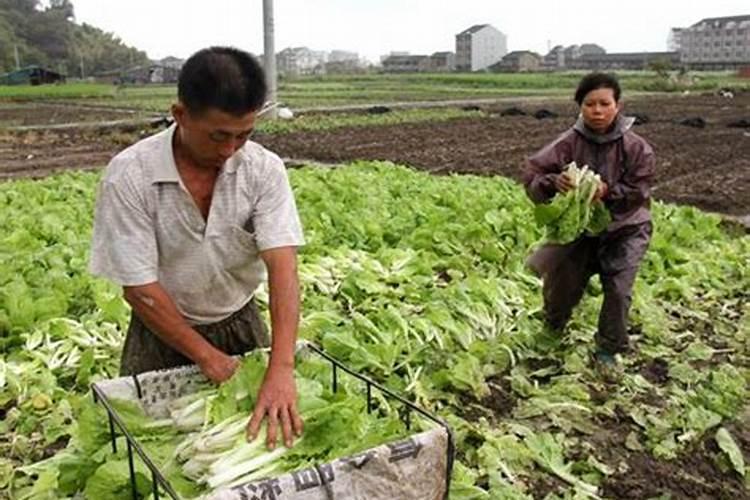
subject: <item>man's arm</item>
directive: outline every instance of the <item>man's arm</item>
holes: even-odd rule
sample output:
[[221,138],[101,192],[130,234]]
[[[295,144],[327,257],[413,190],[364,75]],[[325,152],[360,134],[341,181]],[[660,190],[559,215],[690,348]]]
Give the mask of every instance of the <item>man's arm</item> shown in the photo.
[[294,434],[301,435],[303,425],[297,409],[297,396],[294,369],[295,350],[300,311],[300,297],[297,264],[296,247],[281,247],[262,251],[260,254],[266,265],[268,274],[272,339],[271,353],[268,367],[258,395],[256,406],[247,428],[249,440],[256,439],[263,417],[268,417],[267,444],[270,449],[276,446],[278,428],[280,422],[284,444],[291,448]]
[[164,342],[196,363],[207,377],[215,382],[221,382],[230,378],[236,369],[238,364],[237,360],[217,349],[187,323],[176,307],[172,299],[159,283],[155,282],[145,285],[124,287],[124,297],[144,324]]

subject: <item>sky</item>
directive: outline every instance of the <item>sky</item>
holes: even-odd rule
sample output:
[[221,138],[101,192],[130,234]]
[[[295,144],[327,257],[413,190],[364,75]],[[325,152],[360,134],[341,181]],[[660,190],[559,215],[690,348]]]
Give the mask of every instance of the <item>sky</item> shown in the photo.
[[[475,24],[491,24],[508,36],[508,50],[531,50],[544,54],[550,46],[589,43],[597,43],[610,52],[665,51],[670,28],[688,26],[704,18],[750,14],[750,0],[630,0],[626,2],[579,0],[453,0],[274,0],[276,52],[290,46],[306,46],[315,50],[350,50],[374,62],[391,51],[407,51],[413,54],[430,54],[437,51],[455,51],[455,34]],[[146,51],[150,58],[159,59],[170,55],[185,58],[201,48],[212,45],[232,45],[260,55],[263,51],[262,0],[73,0],[77,23],[85,22],[117,35],[127,44]]]

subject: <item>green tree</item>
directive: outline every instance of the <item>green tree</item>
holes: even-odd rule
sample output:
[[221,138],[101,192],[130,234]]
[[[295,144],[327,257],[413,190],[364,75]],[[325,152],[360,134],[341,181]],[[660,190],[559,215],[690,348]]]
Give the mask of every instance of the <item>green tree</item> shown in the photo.
[[79,76],[81,60],[87,76],[109,71],[121,70],[131,66],[148,64],[149,60],[145,52],[127,46],[114,34],[105,32],[91,25],[76,23],[73,3],[69,0],[50,0],[43,5],[39,0],[0,0],[0,72],[5,72],[15,68],[15,52],[17,48],[22,65],[39,64],[72,76]]

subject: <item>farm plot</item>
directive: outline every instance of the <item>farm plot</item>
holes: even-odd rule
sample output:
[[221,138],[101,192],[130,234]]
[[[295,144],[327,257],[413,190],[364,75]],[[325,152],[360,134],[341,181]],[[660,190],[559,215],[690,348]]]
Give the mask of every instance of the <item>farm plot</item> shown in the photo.
[[[518,185],[502,177],[432,176],[386,163],[364,162],[335,169],[299,168],[290,173],[309,244],[300,253],[303,300],[302,336],[319,342],[334,355],[444,417],[455,430],[458,450],[451,499],[542,498],[747,498],[750,451],[748,391],[750,380],[750,266],[750,238],[724,233],[717,218],[689,207],[655,204],[655,236],[636,285],[632,330],[636,348],[624,358],[625,373],[617,385],[601,379],[589,365],[601,289],[593,282],[565,337],[550,337],[540,319],[540,282],[524,269],[524,258],[543,234],[531,221],[531,205]],[[36,181],[15,181],[0,185],[0,210],[12,216],[0,219],[0,346],[0,411],[3,429],[0,445],[0,489],[21,498],[64,498],[86,489],[129,499],[126,457],[112,454],[100,419],[85,392],[88,383],[116,371],[118,344],[128,313],[115,289],[85,274],[96,173],[77,173]]]
[[141,112],[118,111],[113,109],[82,106],[74,104],[62,104],[38,103],[0,103],[0,128],[13,127],[55,125],[75,123],[86,123],[130,119],[142,116]]
[[[114,154],[139,139],[156,131],[152,119],[146,119],[136,123],[122,123],[116,126],[93,126],[96,122],[63,128],[49,129],[37,129],[29,131],[0,133],[0,179],[20,177],[42,177],[61,170],[80,169],[95,169],[105,165]],[[330,114],[312,113],[301,115],[290,121],[261,121],[256,129],[262,134],[282,134],[297,131],[317,131],[351,127],[391,125],[425,122],[436,122],[469,116],[480,117],[485,115],[481,110],[448,108],[444,109],[422,109],[402,110],[386,113],[334,113]],[[34,105],[25,105],[29,113],[25,115],[18,111],[18,119],[37,124],[42,117],[34,111]],[[82,112],[99,121],[90,108],[83,108]]]
[[[370,159],[389,160],[434,173],[472,173],[482,175],[502,175],[517,179],[525,158],[568,127],[575,118],[575,106],[560,101],[532,102],[519,100],[514,105],[485,107],[480,110],[445,109],[406,110],[380,114],[355,113],[302,115],[291,121],[261,124],[255,139],[286,158],[330,162]],[[634,97],[625,102],[627,112],[638,114],[650,120],[636,129],[654,145],[658,159],[655,198],[667,201],[693,205],[707,210],[736,215],[747,215],[750,204],[750,128],[727,126],[750,124],[750,92],[744,92],[730,100],[708,95]],[[133,126],[114,130],[76,129],[18,134],[0,134],[0,179],[28,176],[39,177],[63,170],[102,167],[116,152],[154,130]],[[554,112],[559,116],[540,120],[530,116],[502,116],[510,106],[531,114],[543,108]],[[705,128],[694,128],[677,123],[689,118],[703,118]]]

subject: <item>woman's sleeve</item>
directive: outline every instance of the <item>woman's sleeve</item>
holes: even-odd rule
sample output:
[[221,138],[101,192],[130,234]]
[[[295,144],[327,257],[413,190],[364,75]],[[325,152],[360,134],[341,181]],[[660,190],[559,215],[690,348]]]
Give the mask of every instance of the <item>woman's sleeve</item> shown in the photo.
[[625,172],[621,179],[609,188],[608,192],[604,199],[606,206],[611,210],[619,212],[629,212],[644,204],[650,197],[652,181],[655,173],[655,156],[651,147],[644,140],[627,155],[631,159],[630,164],[626,166]]
[[567,132],[527,159],[522,178],[528,196],[536,203],[542,203],[548,201],[556,194],[555,179],[562,171],[562,167],[572,161],[572,148]]

